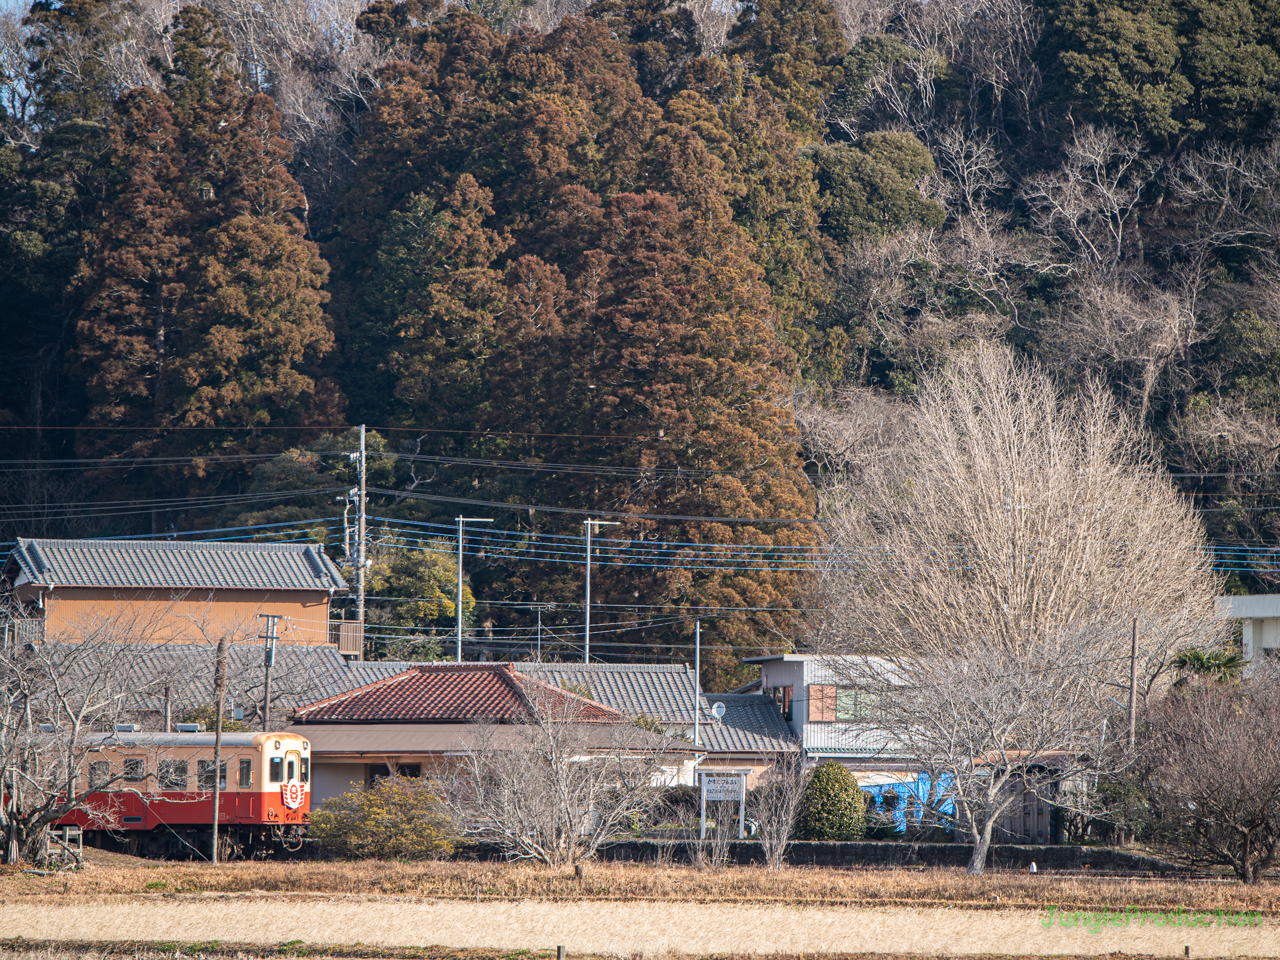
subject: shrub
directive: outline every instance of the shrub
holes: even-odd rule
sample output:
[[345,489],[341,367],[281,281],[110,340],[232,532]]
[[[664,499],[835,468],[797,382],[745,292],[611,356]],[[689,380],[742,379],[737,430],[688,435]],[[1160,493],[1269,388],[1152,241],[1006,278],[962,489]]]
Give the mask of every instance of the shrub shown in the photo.
[[324,800],[320,810],[312,812],[308,832],[325,850],[346,858],[408,859],[412,860],[433,859],[453,853],[454,827],[426,782],[416,778],[393,777],[381,780],[370,788],[359,787],[339,796]]
[[828,761],[815,768],[806,790],[797,827],[797,838],[805,840],[841,841],[859,840],[863,837],[865,828],[865,802],[854,775],[839,762]]

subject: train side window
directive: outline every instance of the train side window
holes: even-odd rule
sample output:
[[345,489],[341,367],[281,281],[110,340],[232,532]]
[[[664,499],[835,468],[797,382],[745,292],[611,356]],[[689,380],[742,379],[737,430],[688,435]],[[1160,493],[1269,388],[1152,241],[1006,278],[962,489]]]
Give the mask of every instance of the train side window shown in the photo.
[[303,757],[301,760],[301,782],[305,783],[309,783],[309,758]]
[[126,782],[134,783],[145,782],[147,778],[146,761],[140,758],[129,758],[124,760],[123,765],[123,775]]
[[282,783],[284,779],[284,765],[283,758],[279,757],[272,757],[270,760],[270,783]]
[[241,759],[239,762],[239,775],[238,786],[242,789],[246,789],[252,787],[252,775],[253,763],[251,759]]
[[159,764],[159,786],[162,791],[183,791],[187,790],[188,774],[188,761],[174,760],[162,760]]
[[[199,760],[198,765],[198,790],[203,791],[213,791],[213,761]],[[227,787],[226,779],[227,771],[227,761],[220,761],[219,791],[225,791]]]
[[111,778],[110,765],[110,761],[94,761],[89,764],[89,787],[91,790],[100,789],[108,784]]

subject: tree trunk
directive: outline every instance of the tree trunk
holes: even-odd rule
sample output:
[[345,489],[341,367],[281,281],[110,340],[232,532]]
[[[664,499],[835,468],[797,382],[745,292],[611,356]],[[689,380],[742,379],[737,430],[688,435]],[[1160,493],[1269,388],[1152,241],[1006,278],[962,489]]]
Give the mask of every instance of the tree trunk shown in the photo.
[[983,826],[980,832],[976,832],[973,849],[967,870],[970,875],[979,876],[984,875],[987,856],[991,841],[994,823],[988,820]]

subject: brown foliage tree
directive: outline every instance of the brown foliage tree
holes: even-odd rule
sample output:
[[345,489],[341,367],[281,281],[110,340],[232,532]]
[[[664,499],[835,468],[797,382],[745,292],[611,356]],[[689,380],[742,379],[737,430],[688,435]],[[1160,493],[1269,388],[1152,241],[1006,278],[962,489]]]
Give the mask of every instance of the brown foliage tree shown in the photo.
[[[165,428],[224,427],[233,430],[275,423],[303,423],[332,413],[321,405],[332,395],[308,371],[334,342],[322,311],[327,267],[294,212],[306,203],[285,167],[289,157],[273,102],[266,95],[244,96],[223,68],[225,48],[209,15],[192,7],[177,22],[174,69],[166,76],[166,93],[139,90],[121,99],[111,145],[119,174],[118,189],[93,238],[97,253],[82,279],[83,304],[73,360],[85,374],[90,405],[80,446],[84,453],[132,456],[165,449],[192,453],[243,445],[233,434],[208,433],[201,442],[165,438]],[[112,433],[114,427],[155,429]]]

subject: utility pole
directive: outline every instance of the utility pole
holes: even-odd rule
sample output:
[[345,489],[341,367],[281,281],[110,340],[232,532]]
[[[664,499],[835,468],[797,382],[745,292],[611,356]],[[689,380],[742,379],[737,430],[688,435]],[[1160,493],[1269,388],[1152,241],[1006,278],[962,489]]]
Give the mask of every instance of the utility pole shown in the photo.
[[366,501],[367,479],[366,428],[364,424],[360,425],[358,464],[359,484],[357,526],[357,615],[358,631],[363,649],[365,633],[365,603],[367,558],[366,557]]
[[584,665],[589,663],[590,637],[591,587],[591,542],[593,526],[616,525],[621,525],[621,522],[606,521],[590,519],[583,522],[586,528],[586,565],[585,588],[585,620],[584,643]]
[[263,714],[263,732],[269,731],[271,700],[271,673],[274,662],[276,635],[276,624],[282,615],[266,614],[260,614],[259,617],[268,621],[268,627],[264,650],[265,684]]
[[219,638],[215,671],[215,735],[213,757],[212,784],[213,797],[212,810],[212,839],[211,862],[216,865],[219,861],[220,779],[222,755],[223,712],[226,684],[226,667],[228,640],[225,631]]
[[541,663],[541,646],[542,626],[541,622],[542,612],[542,606],[537,607],[537,635],[536,662]]
[[700,621],[695,621],[695,639],[694,702],[693,706],[694,734],[694,748],[700,747],[699,721],[700,705]]
[[471,518],[460,516],[456,518],[458,525],[458,551],[457,574],[456,611],[456,661],[462,663],[463,614],[463,564],[464,522],[494,522],[492,518]]
[[1138,617],[1133,618],[1131,645],[1130,670],[1128,733],[1128,746],[1131,753],[1134,748],[1136,728],[1137,664]]

